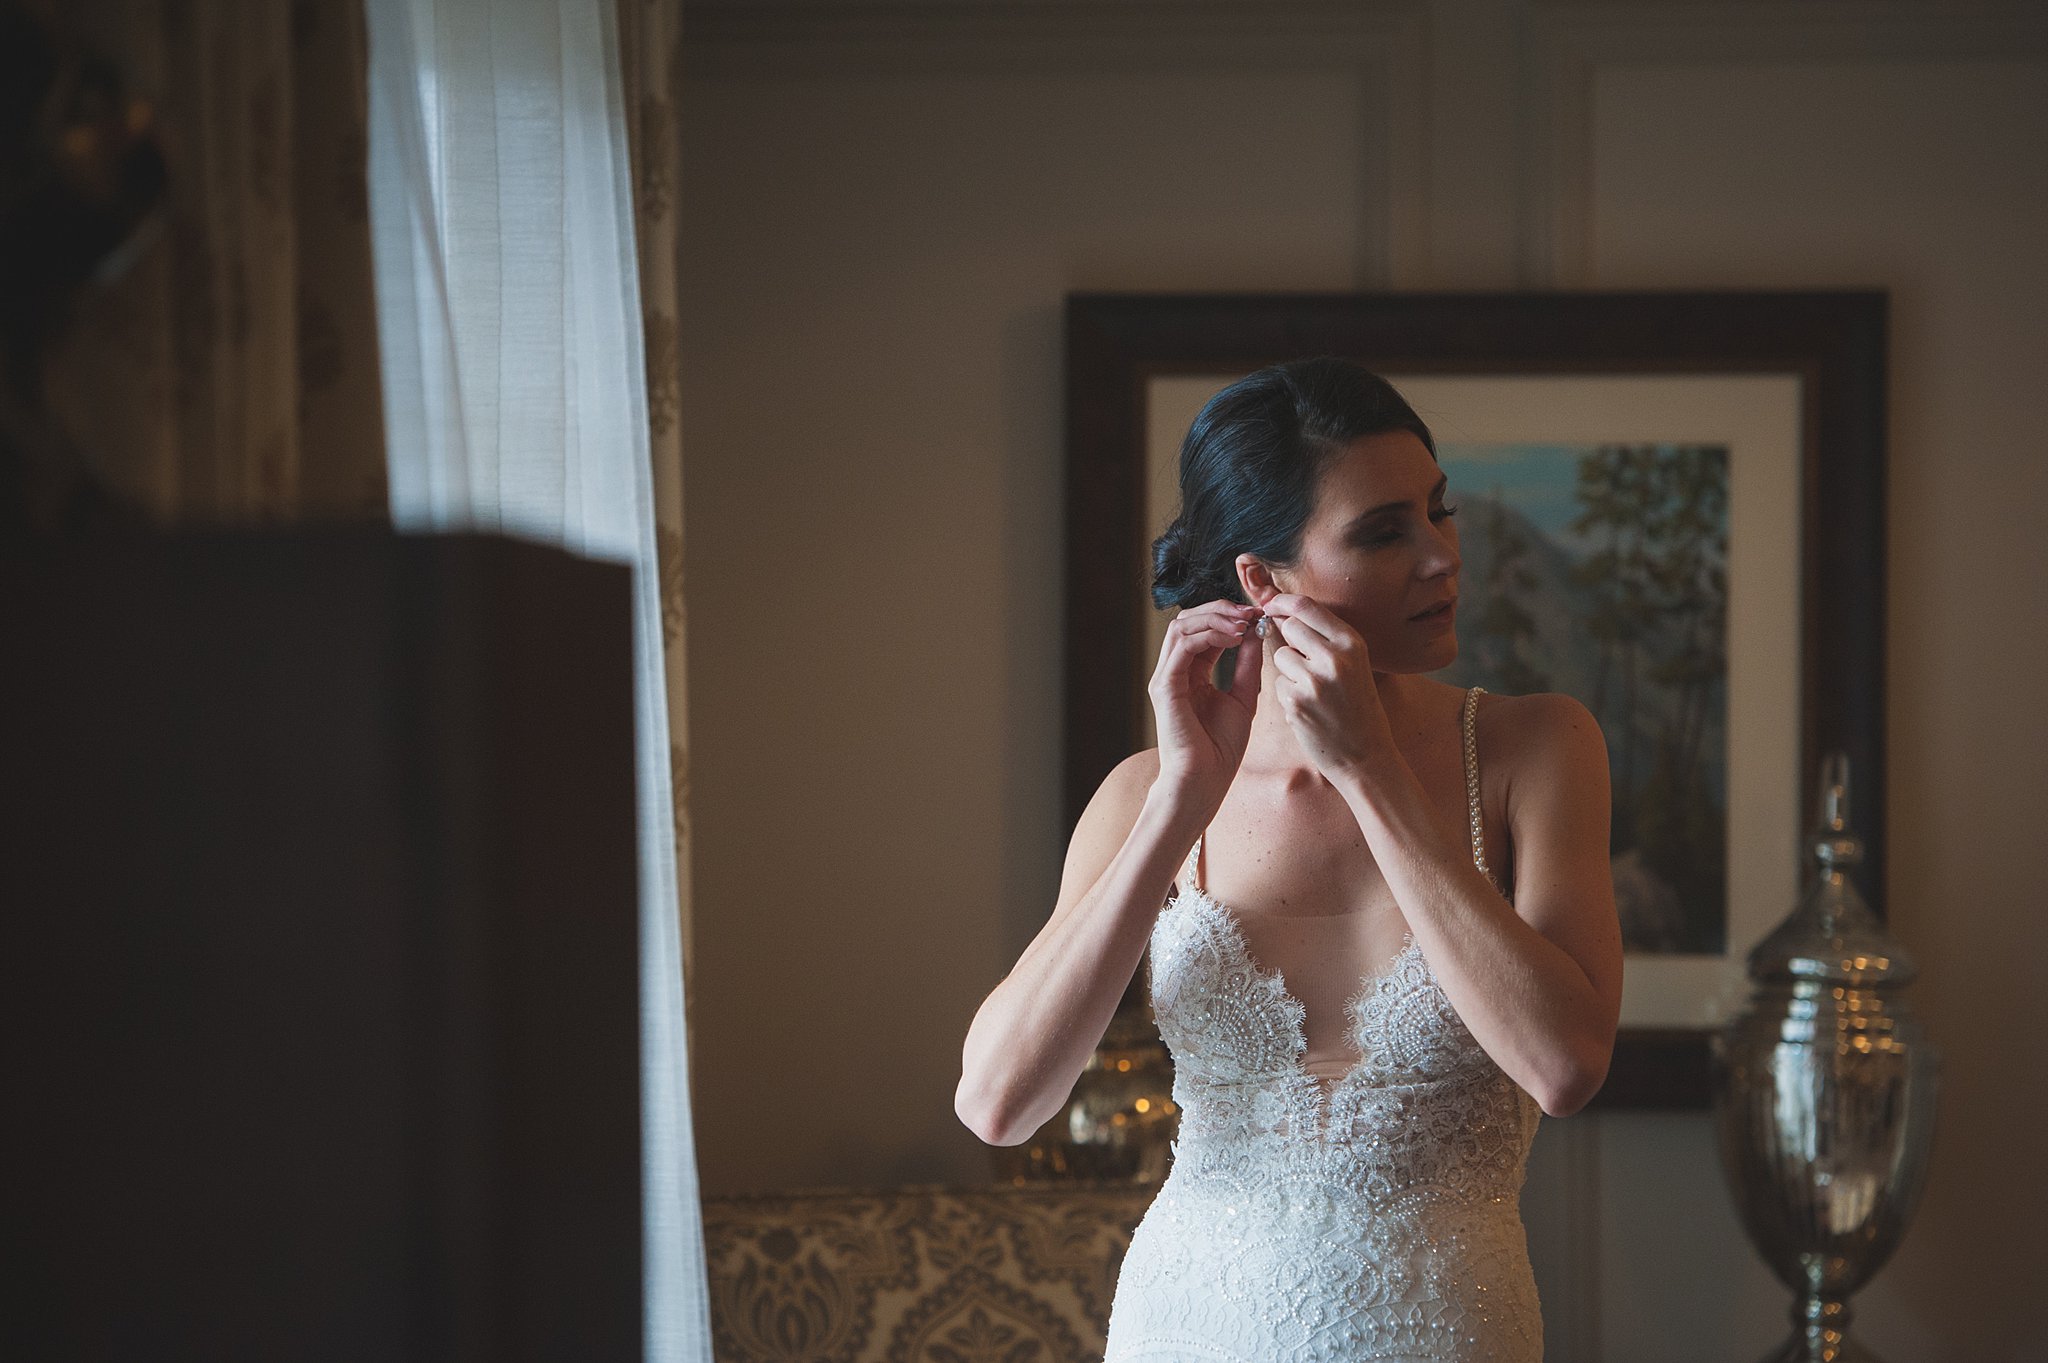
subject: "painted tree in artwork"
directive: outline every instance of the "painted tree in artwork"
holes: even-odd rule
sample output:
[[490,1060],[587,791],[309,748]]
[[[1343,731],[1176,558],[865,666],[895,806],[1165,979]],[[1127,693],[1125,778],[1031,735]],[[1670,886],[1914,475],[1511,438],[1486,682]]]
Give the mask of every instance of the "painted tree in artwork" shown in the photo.
[[1586,605],[1583,626],[1596,651],[1590,707],[1607,733],[1614,770],[1615,847],[1660,907],[1642,911],[1638,927],[1644,945],[1664,950],[1719,951],[1725,935],[1725,800],[1714,787],[1704,746],[1725,701],[1727,455],[1724,446],[1599,445],[1579,461],[1577,491],[1581,511],[1572,527],[1595,547],[1574,569]]
[[1530,562],[1531,541],[1506,511],[1498,485],[1480,508],[1479,529],[1486,539],[1486,572],[1479,598],[1482,606],[1471,629],[1487,675],[1507,694],[1529,694],[1550,690],[1553,685],[1547,672],[1537,663],[1529,646],[1536,637],[1536,620],[1527,603],[1540,584]]
[[[1647,863],[1679,890],[1694,924],[1725,896],[1725,804],[1710,787],[1703,747],[1711,719],[1725,704],[1726,650],[1727,457],[1724,447],[1678,446],[1657,464],[1660,488],[1644,570],[1659,612],[1658,651],[1646,674],[1660,696],[1649,772],[1639,796],[1637,830]],[[1696,950],[1721,950],[1721,934],[1688,943]]]
[[[1571,529],[1596,546],[1573,570],[1573,579],[1584,591],[1588,609],[1582,624],[1596,651],[1593,693],[1587,704],[1605,728],[1610,714],[1619,721],[1609,730],[1610,742],[1617,736],[1614,806],[1618,812],[1632,811],[1637,784],[1637,714],[1643,667],[1642,644],[1655,619],[1656,605],[1646,574],[1658,487],[1655,447],[1602,445],[1579,460],[1577,495],[1582,509]],[[1624,841],[1634,842],[1632,826]]]

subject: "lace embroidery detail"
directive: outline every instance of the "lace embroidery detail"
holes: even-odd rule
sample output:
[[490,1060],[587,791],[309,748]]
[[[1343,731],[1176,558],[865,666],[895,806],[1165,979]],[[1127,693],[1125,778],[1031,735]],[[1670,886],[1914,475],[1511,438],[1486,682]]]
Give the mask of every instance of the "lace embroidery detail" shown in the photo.
[[1394,1037],[1377,1026],[1390,1008],[1412,995],[1414,985],[1429,978],[1427,965],[1411,933],[1404,932],[1402,946],[1384,972],[1365,976],[1343,1006],[1349,1036],[1360,1049],[1360,1058],[1339,1077],[1328,1081],[1307,1071],[1302,1064],[1306,1051],[1306,1007],[1288,990],[1283,973],[1261,965],[1251,954],[1235,914],[1199,887],[1190,887],[1177,902],[1189,911],[1208,915],[1220,940],[1221,952],[1237,962],[1245,990],[1274,1011],[1283,1026],[1274,1051],[1307,1079],[1313,1090],[1330,1093],[1357,1079],[1381,1079],[1390,1077],[1380,1062],[1395,1050]]
[[1195,884],[1198,839],[1181,890],[1159,915],[1151,935],[1148,982],[1155,1016],[1175,1062],[1174,1097],[1182,1113],[1171,1173],[1136,1231],[1122,1266],[1111,1316],[1106,1363],[1146,1360],[1400,1360],[1404,1363],[1535,1362],[1542,1352],[1540,1315],[1518,1210],[1519,1192],[1541,1109],[1475,1043],[1410,934],[1385,971],[1362,979],[1344,1012],[1359,1060],[1332,1082],[1306,1070],[1305,1009],[1279,974],[1254,960],[1234,912]]

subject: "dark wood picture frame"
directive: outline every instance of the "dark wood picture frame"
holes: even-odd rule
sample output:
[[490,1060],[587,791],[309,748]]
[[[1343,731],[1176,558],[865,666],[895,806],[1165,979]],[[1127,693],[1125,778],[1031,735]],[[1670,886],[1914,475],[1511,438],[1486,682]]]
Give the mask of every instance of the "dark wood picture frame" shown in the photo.
[[[1145,697],[1129,679],[1148,676],[1153,659],[1139,657],[1148,544],[1145,501],[1146,385],[1159,376],[1243,373],[1275,362],[1321,354],[1344,355],[1377,372],[1487,375],[1790,374],[1799,378],[1802,420],[1798,562],[1799,811],[1810,818],[1820,754],[1837,748],[1848,754],[1855,785],[1855,816],[1867,850],[1859,884],[1875,912],[1884,916],[1884,637],[1887,294],[1878,290],[1798,291],[1415,293],[1264,295],[1071,295],[1065,314],[1066,454],[1064,827],[1070,832],[1104,775],[1142,743]],[[1709,1101],[1707,1032],[1696,1028],[1624,1028],[1598,1108],[1704,1108]]]

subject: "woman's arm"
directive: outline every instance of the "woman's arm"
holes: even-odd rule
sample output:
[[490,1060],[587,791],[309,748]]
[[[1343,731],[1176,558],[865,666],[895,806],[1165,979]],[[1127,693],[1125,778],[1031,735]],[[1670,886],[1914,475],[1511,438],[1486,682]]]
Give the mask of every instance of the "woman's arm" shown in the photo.
[[1515,903],[1505,900],[1472,861],[1468,829],[1436,812],[1404,757],[1390,747],[1374,761],[1347,769],[1336,780],[1434,973],[1465,1026],[1498,1065],[1554,1117],[1577,1111],[1600,1089],[1611,1059],[1621,1000],[1622,950],[1608,854],[1611,798],[1606,743],[1590,711],[1568,695],[1546,694],[1514,698],[1517,733],[1507,811],[1514,851]]
[[[1003,1146],[1023,1143],[1066,1102],[1128,987],[1181,862],[1229,789],[1245,752],[1260,684],[1260,647],[1243,647],[1255,610],[1221,598],[1185,608],[1168,624],[1149,689],[1161,745],[1126,758],[1104,781],[1075,826],[1054,913],[1008,974],[977,1010],[963,1048],[963,1073],[955,1098],[956,1114],[983,1139]],[[1208,677],[1218,654],[1238,647],[1230,689],[1221,691]]]
[[1020,1145],[1064,1105],[1105,1031],[1138,964],[1173,880],[1206,819],[1201,810],[1159,787],[1157,749],[1129,757],[1107,777],[1085,810],[1071,839],[1056,909],[1013,968],[977,1010],[963,1046],[963,1072],[955,1098],[956,1113],[981,1139],[995,1145]]

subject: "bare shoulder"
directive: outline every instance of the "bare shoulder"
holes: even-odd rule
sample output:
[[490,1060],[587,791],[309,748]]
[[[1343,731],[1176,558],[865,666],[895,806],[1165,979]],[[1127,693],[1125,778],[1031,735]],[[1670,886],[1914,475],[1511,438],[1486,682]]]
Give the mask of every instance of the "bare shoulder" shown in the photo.
[[1093,886],[1136,828],[1160,769],[1158,749],[1151,748],[1127,756],[1105,776],[1079,817],[1068,846],[1055,913],[1062,912]]
[[1160,756],[1157,746],[1138,751],[1125,758],[1105,776],[1090,804],[1091,812],[1098,805],[1104,806],[1100,812],[1110,822],[1121,825],[1126,835],[1136,822],[1149,792],[1158,779],[1160,768]]
[[1112,773],[1112,777],[1121,774],[1126,781],[1141,776],[1148,787],[1157,778],[1160,767],[1160,753],[1157,746],[1141,750],[1124,759]]
[[1474,722],[1489,727],[1506,741],[1545,728],[1585,726],[1598,733],[1598,725],[1590,711],[1575,697],[1564,693],[1548,692],[1519,695],[1505,695],[1488,692],[1480,697]]
[[1607,777],[1606,741],[1597,720],[1581,701],[1565,693],[1546,692],[1512,696],[1482,695],[1475,717],[1475,731],[1482,747],[1506,778],[1507,799],[1511,809],[1518,797],[1537,792],[1555,794],[1596,781],[1604,791]]

